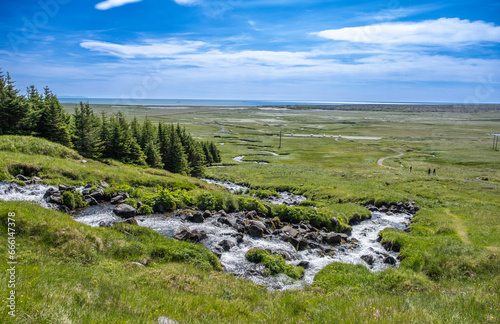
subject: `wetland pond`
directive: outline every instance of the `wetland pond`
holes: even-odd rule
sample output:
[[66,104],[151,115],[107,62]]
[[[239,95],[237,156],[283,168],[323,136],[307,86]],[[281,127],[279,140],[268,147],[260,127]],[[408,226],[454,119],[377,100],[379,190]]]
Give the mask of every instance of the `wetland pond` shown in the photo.
[[[171,239],[184,228],[193,231],[202,231],[207,235],[199,242],[218,255],[225,271],[249,279],[258,284],[264,285],[271,290],[302,288],[312,283],[316,273],[332,262],[340,262],[365,265],[372,271],[381,271],[386,268],[399,266],[396,252],[386,251],[377,240],[380,231],[388,227],[402,229],[407,227],[412,217],[410,213],[399,213],[372,211],[372,218],[352,226],[351,236],[342,234],[319,231],[306,224],[291,224],[270,228],[271,219],[260,218],[250,212],[238,212],[232,213],[205,211],[200,222],[193,222],[186,210],[179,210],[168,213],[134,217],[140,226],[148,227]],[[299,280],[294,280],[282,274],[275,276],[266,275],[264,266],[247,261],[244,254],[252,248],[260,248],[283,256],[288,264],[299,265],[305,267],[305,276]],[[0,182],[0,200],[17,200],[37,202],[46,208],[57,209],[57,205],[47,203],[43,195],[52,187],[38,184],[22,186],[12,183]],[[112,212],[115,206],[108,203],[104,203],[79,210],[71,216],[77,221],[94,227],[111,225],[125,220]],[[280,196],[268,202],[276,204],[287,204],[292,206],[305,197],[294,195],[290,193],[280,193]],[[243,191],[248,188],[229,182],[221,182],[213,180],[206,181],[225,186],[231,191]],[[250,234],[241,232],[243,226],[252,226],[260,232],[256,236],[251,229]],[[303,238],[308,238],[305,244],[295,244]],[[290,236],[297,239],[289,241]]]

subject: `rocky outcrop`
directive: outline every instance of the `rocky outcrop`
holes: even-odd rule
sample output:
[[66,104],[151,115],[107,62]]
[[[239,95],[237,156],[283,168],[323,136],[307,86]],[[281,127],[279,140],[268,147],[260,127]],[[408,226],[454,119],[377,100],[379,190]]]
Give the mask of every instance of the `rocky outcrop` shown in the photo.
[[137,214],[137,212],[135,208],[129,205],[125,204],[118,204],[113,210],[113,211],[116,215],[121,217],[124,218],[131,218],[136,216]]
[[361,259],[366,262],[370,266],[374,264],[375,260],[373,256],[371,255],[364,255],[360,257],[362,258]]
[[414,215],[418,212],[419,208],[414,201],[409,202],[400,202],[388,204],[381,204],[376,206],[372,201],[364,206],[371,211],[375,211],[387,213],[405,213],[409,214]]
[[190,213],[187,214],[186,219],[188,221],[194,223],[202,223],[206,220],[205,219],[203,215],[204,214],[199,211],[196,211],[194,215]]
[[323,237],[323,242],[326,244],[332,245],[341,243],[343,241],[347,241],[348,237],[346,234],[340,233],[329,233]]
[[187,227],[183,227],[174,234],[173,238],[179,240],[197,242],[199,242],[207,238],[207,233],[201,230],[191,230],[191,229]]
[[246,227],[245,232],[247,232],[250,236],[255,237],[262,237],[271,233],[270,232],[261,222],[254,221],[250,221],[250,224]]

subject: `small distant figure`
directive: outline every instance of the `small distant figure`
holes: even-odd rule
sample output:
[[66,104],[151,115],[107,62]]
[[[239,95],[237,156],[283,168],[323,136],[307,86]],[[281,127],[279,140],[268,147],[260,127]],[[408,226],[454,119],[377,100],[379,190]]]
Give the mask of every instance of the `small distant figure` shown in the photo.
[[433,169],[433,175],[436,175],[436,169]]
[[411,165],[409,171],[410,169],[410,174],[412,171],[412,167]]
[[432,174],[431,173],[431,169],[429,167],[428,171],[428,175]]

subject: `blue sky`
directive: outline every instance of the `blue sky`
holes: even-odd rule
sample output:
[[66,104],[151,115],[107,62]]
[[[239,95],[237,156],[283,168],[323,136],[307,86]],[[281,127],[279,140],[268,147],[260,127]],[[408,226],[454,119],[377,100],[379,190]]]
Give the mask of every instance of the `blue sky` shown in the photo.
[[21,0],[0,2],[0,69],[11,74],[20,90],[32,84],[40,88],[48,85],[58,96],[77,96],[134,99],[154,98],[177,99],[225,99],[296,100],[475,103],[500,102],[500,1],[426,1],[404,0],[371,1],[275,0],[114,0],[98,1],[52,0],[29,1]]

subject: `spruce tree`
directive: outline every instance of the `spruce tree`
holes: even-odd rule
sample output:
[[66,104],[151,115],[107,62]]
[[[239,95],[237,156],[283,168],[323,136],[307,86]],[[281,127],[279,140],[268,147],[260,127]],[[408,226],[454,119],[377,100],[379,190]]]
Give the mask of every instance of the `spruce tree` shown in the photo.
[[176,173],[187,175],[189,171],[186,155],[180,139],[177,132],[172,124],[168,132],[169,144],[168,142],[167,151],[165,157],[165,169],[171,172]]
[[163,168],[164,165],[162,161],[162,157],[160,153],[160,151],[157,145],[152,142],[154,141],[149,141],[145,148],[144,153],[146,157],[146,163],[150,166],[154,168]]
[[223,160],[221,160],[220,152],[215,143],[214,142],[210,142],[209,146],[209,150],[213,158],[213,162],[215,163],[219,163]]
[[[140,125],[139,124],[135,115],[131,123],[130,124],[130,128],[132,136],[133,137],[135,138],[137,143],[141,144],[142,142]],[[142,145],[141,146],[144,150],[144,148]]]
[[41,109],[40,118],[36,128],[40,136],[57,143],[70,147],[72,147],[72,145],[69,127],[71,118],[64,110],[64,109],[55,95],[46,87],[44,89],[43,108]]
[[80,102],[80,107],[75,107],[74,122],[74,133],[75,137],[74,142],[74,146],[77,151],[84,156],[95,158],[99,157],[101,153],[101,142],[99,137],[100,121],[98,117],[94,115],[93,111],[90,107],[89,103]]
[[106,157],[104,158],[112,157],[111,150],[111,135],[110,124],[107,117],[105,112],[103,111],[101,114],[101,120],[99,134],[99,140],[101,144],[100,149],[100,153],[101,157]]
[[206,160],[207,165],[210,165],[214,163],[214,160],[209,147],[209,143],[207,140],[206,142],[202,142],[202,146],[205,157],[205,162]]
[[5,78],[0,70],[0,135],[5,134],[24,134],[27,130],[27,118],[29,114],[29,106],[27,101],[24,96],[20,96],[18,90],[14,88],[14,83],[11,79],[8,73]]

